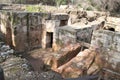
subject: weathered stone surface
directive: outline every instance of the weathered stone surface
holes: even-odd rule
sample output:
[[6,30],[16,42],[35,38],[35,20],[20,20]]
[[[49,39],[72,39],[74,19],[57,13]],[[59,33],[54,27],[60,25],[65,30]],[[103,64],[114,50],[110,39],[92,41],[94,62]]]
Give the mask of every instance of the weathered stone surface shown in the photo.
[[[62,76],[58,73],[53,71],[49,68],[49,69],[46,67],[43,68],[42,66],[43,71],[45,72],[39,71],[41,72],[37,72],[33,71],[36,67],[37,66],[39,67],[37,68],[42,68],[38,66],[39,65],[35,65],[35,62],[34,65],[35,67],[33,67],[31,66],[31,62],[28,62],[25,58],[17,57],[14,55],[13,56],[13,52],[11,48],[4,43],[2,42],[0,42],[0,65],[3,69],[4,70],[4,74],[5,80],[63,80]],[[44,63],[40,62],[40,65],[43,66],[44,66]],[[1,60],[4,56],[5,58],[2,62]],[[45,70],[46,68],[48,70]],[[0,79],[1,79],[1,75],[2,76],[1,74]],[[4,52],[5,54],[2,53]],[[1,70],[0,72],[1,73]]]
[[[2,66],[2,67],[4,71],[5,80],[11,80],[16,79],[14,80],[19,79],[26,77],[22,75],[25,75],[28,71],[29,73],[30,68],[31,70],[30,66],[29,66],[27,61],[26,60],[19,57],[17,57],[13,56],[14,50],[9,47],[9,46],[4,44],[0,44],[1,45],[0,49],[0,66]],[[3,60],[1,60],[1,59],[5,59]]]
[[[74,23],[78,22],[79,17],[84,17],[83,16],[82,13],[82,12],[74,11],[69,11],[69,15],[70,17],[68,21],[68,25],[74,24]],[[81,13],[80,15],[77,13]],[[81,15],[82,15],[82,16],[81,16]]]
[[59,27],[60,25],[60,20],[46,20],[45,24],[46,28],[46,31],[49,32],[54,32],[56,27]]
[[91,42],[91,40],[93,29],[92,27],[87,27],[89,28],[77,29],[77,34],[76,34],[78,42],[79,41],[83,41],[89,43]]
[[105,27],[108,31],[111,27],[112,28],[114,29],[114,31],[118,31],[119,33],[120,29],[119,26],[120,18],[114,17],[110,17],[110,16],[106,18],[107,21],[105,25]]
[[42,15],[44,14],[27,13],[25,12],[13,12],[1,11],[1,16],[3,16],[1,22],[1,29],[2,33],[4,33],[6,37],[6,40],[7,44],[8,44],[14,47],[16,51],[21,52],[25,51],[26,50],[31,49],[35,47],[40,47],[41,45],[42,28],[42,17],[46,17]]
[[87,16],[86,16],[88,21],[91,22],[95,20],[96,20],[97,16],[95,13],[96,12],[90,11],[85,11],[87,12]]
[[[57,53],[61,53],[60,55],[62,56],[59,56],[58,60],[57,58],[58,67],[66,63],[72,59],[74,57],[80,52],[82,46],[78,43],[74,44],[72,44],[68,45]],[[59,55],[60,54],[58,54],[58,55]]]
[[76,31],[70,27],[69,26],[65,26],[63,27],[57,28],[56,33],[56,37],[55,44],[60,48],[58,50],[63,47],[65,47],[70,44],[75,43],[76,43]]
[[5,44],[4,42],[0,42],[0,63],[4,62],[4,61],[10,57],[14,52],[14,50],[10,48],[10,46]]
[[56,13],[51,15],[51,19],[56,20],[68,20],[69,18],[68,14],[62,13]]
[[[119,47],[119,37],[120,33],[118,32],[114,32],[106,30],[97,30],[99,31],[95,31],[93,34],[91,45],[91,49],[93,47],[98,49],[99,51],[100,49],[99,55],[98,53],[99,58],[97,59],[99,59],[98,63],[101,68],[103,68],[103,67],[114,71],[120,73],[120,66],[119,68],[120,64],[120,56],[119,51],[120,53],[119,49],[118,45]],[[101,65],[102,64],[104,65]]]
[[62,9],[66,9],[70,6],[66,5],[60,5],[60,7],[58,8]]
[[[74,78],[80,76],[86,75],[90,74],[86,72],[88,72],[90,67],[91,67],[91,63],[92,64],[95,57],[95,53],[96,54],[94,51],[87,49],[81,52],[75,57],[65,64],[59,67],[58,68],[58,72],[62,73],[64,77],[73,77]],[[96,69],[93,70],[93,71],[94,72]]]
[[49,46],[47,45],[51,45],[50,48],[53,48],[55,50],[54,48],[56,48],[55,44],[56,38],[56,33],[55,35],[56,29],[56,28],[60,26],[61,23],[60,20],[46,20],[43,27],[42,32],[43,30],[42,35],[42,48],[48,48]]
[[4,72],[2,68],[0,66],[0,78],[1,80],[5,80],[4,77]]
[[[2,33],[4,33],[6,38],[5,38],[8,45],[9,43],[9,45],[14,47],[16,51],[20,52],[24,52],[24,51],[32,49],[37,47],[41,47],[46,48],[48,43],[51,45],[53,45],[55,41],[56,37],[54,31],[55,33],[55,28],[61,26],[67,25],[67,21],[69,17],[68,16],[67,14],[55,14],[43,13],[39,13],[23,12],[19,12],[15,11],[11,12],[7,11],[2,11],[0,12],[2,17],[1,24],[1,29]],[[48,33],[50,32],[50,37]],[[53,38],[50,40],[48,39]],[[51,47],[52,49],[52,46]]]
[[70,78],[64,80],[94,80],[98,79],[98,76],[96,75],[92,75],[94,76],[87,76],[75,78]]
[[53,70],[56,70],[56,68],[68,62],[69,61],[78,54],[81,49],[81,45],[78,43],[74,43],[76,44],[70,44],[68,45],[64,48],[63,48],[57,52],[53,54],[49,55],[51,57],[46,57],[44,60],[45,64],[50,65]]
[[1,19],[1,27],[0,28],[2,29],[0,29],[2,33],[5,37],[5,42],[11,46],[12,46],[12,33],[10,32],[12,32],[10,28],[11,26],[11,24],[9,20],[10,13],[6,12],[3,11],[4,14],[0,13]]
[[23,59],[18,57],[12,57],[8,59],[3,63],[1,65],[4,70],[4,72],[5,80],[63,80],[62,76],[58,73],[51,70],[49,71],[39,73],[32,70],[31,66],[29,64],[26,60],[27,59]]
[[62,44],[67,45],[73,43],[77,42],[76,41],[76,33],[75,35],[76,31],[75,30],[68,26],[62,28],[60,28],[58,32],[58,36],[61,41],[60,41],[62,46]]
[[[92,22],[97,20],[98,22],[98,19],[101,23],[101,20],[104,21],[105,21],[107,17],[106,17],[106,13],[102,12],[93,11],[89,11],[77,10],[70,11],[72,10],[68,11],[68,13],[70,17],[68,21],[68,25],[70,25],[78,23],[81,25],[87,25]],[[100,18],[101,16],[101,19],[99,19]],[[103,17],[104,15],[105,17]]]
[[105,25],[101,22],[97,23],[91,23],[91,25],[81,26],[79,24],[67,26],[60,27],[56,29],[55,33],[56,39],[55,37],[56,41],[55,39],[55,44],[59,47],[58,50],[62,48],[67,46],[67,45],[81,41],[88,43],[92,42],[91,41],[93,31],[101,29],[101,28]]

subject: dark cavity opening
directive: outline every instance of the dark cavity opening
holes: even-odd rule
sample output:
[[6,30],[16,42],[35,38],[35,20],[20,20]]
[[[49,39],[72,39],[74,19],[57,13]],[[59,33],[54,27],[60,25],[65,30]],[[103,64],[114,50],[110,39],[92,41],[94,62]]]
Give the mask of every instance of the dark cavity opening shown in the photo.
[[67,20],[61,20],[60,22],[60,26],[64,26],[67,25]]
[[114,28],[108,28],[108,30],[112,31],[116,31],[115,30]]
[[46,48],[52,48],[53,40],[53,32],[47,32],[46,39]]

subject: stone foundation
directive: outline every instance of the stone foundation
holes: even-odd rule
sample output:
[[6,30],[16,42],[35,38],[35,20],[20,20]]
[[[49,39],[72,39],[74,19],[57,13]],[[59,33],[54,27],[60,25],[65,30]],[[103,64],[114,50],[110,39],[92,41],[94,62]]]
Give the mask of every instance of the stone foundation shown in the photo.
[[[67,25],[67,21],[69,17],[68,16],[67,14],[57,14],[43,13],[39,13],[23,12],[18,12],[14,11],[12,12],[6,11],[2,11],[0,12],[1,20],[1,32],[5,35],[6,43],[13,47],[18,52],[23,52],[27,50],[29,50],[40,47],[45,48],[46,48],[50,45],[51,45],[50,48],[52,48],[55,40],[56,39],[55,32],[55,28],[58,27],[62,26]],[[52,33],[51,36],[47,33]],[[51,39],[49,42],[50,37]]]
[[95,24],[83,26],[77,25],[66,26],[60,27],[56,29],[56,34],[55,32],[56,36],[56,42],[55,40],[56,43],[55,44],[59,47],[58,50],[62,48],[65,48],[67,45],[72,44],[79,42],[84,42],[90,44],[91,42],[92,35],[93,31],[98,30],[103,26],[105,25],[102,25],[102,22],[100,22]]
[[99,66],[99,67],[103,68],[106,68],[116,72],[120,73],[120,66],[119,68],[120,64],[120,44],[119,37],[120,39],[120,34],[119,32],[115,32],[106,30],[97,30],[99,31],[95,31],[93,34],[91,45],[91,48],[93,48],[93,47],[97,49],[99,51],[100,51],[98,55],[97,62]]

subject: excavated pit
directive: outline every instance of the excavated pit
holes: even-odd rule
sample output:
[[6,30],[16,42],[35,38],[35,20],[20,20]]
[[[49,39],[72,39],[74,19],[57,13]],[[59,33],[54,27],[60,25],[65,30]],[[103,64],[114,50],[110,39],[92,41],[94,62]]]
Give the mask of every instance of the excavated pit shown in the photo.
[[[119,67],[119,45],[114,45],[117,44],[115,41],[116,39],[119,44],[119,32],[117,32],[117,28],[119,27],[112,28],[114,27],[110,27],[104,30],[104,26],[103,21],[95,21],[92,19],[96,19],[96,13],[95,12],[93,16],[89,15],[80,16],[81,11],[79,13],[76,11],[71,11],[71,14],[66,14],[68,13],[63,14],[59,13],[60,14],[39,13],[26,12],[6,11],[2,11],[0,12],[1,18],[1,33],[4,35],[6,44],[7,44],[14,48],[16,52],[22,53],[22,57],[26,59],[30,63],[34,70],[40,73],[48,71],[53,70],[59,73],[65,78],[70,78],[64,80],[86,80],[91,78],[95,78],[92,80],[96,80],[96,78],[100,80],[105,80],[106,75],[109,80],[109,75],[114,74],[116,78],[116,80],[119,80],[120,78],[118,77],[119,73],[116,69],[120,70]],[[84,25],[81,18],[85,18],[83,20],[87,20]],[[87,77],[85,79],[79,78],[82,77],[85,76]],[[84,13],[88,15],[89,12]],[[76,15],[78,16],[76,17],[72,17]],[[102,16],[98,17],[97,18],[104,17]],[[109,26],[108,24],[106,25],[105,23],[105,26]],[[115,56],[110,56],[111,54]],[[115,44],[112,44],[112,42],[115,43]],[[100,64],[104,64],[105,65],[100,65]],[[109,69],[107,71],[106,68],[107,68]],[[96,76],[91,76],[91,75],[95,75]],[[80,19],[81,21],[80,23],[79,21]],[[115,54],[112,53],[115,52]],[[101,61],[103,60],[104,62]],[[110,73],[107,72],[112,72]],[[100,77],[102,76],[103,78]],[[78,23],[77,22],[78,19]]]

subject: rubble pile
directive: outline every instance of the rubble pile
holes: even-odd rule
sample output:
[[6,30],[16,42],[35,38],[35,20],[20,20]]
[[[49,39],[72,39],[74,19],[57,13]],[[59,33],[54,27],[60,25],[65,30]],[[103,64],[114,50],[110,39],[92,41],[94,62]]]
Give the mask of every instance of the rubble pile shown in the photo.
[[10,46],[5,44],[4,42],[0,42],[0,66],[3,68],[5,80],[63,80],[62,76],[59,74],[51,70],[38,73],[39,72],[34,71],[30,63],[24,58],[18,57],[15,55],[14,54],[14,50],[10,48]]
[[5,80],[6,80],[20,79],[21,80],[21,76],[23,79],[23,75],[24,77],[30,70],[31,69],[30,66],[26,60],[19,57],[16,57],[14,54],[14,50],[10,48],[10,46],[5,44],[4,42],[0,42],[0,66],[3,68],[4,72]]
[[12,54],[13,56],[14,50],[10,48],[10,46],[5,44],[4,42],[0,42],[0,63],[4,61],[10,57]]

